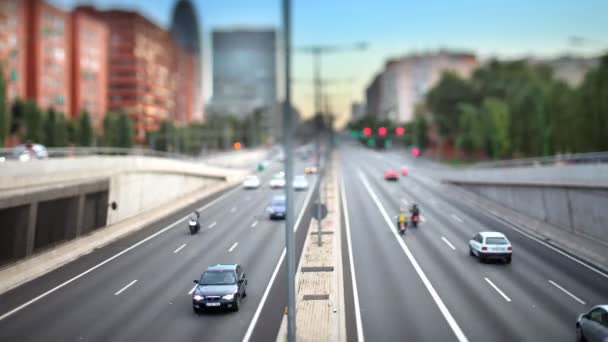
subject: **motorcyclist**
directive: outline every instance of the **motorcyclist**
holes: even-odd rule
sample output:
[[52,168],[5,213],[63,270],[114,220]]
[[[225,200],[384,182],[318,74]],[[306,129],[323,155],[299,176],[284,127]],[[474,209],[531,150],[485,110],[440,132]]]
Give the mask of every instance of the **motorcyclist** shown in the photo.
[[398,216],[397,217],[397,228],[399,228],[401,223],[403,223],[407,225],[407,217],[405,209],[401,208],[400,207],[400,212]]
[[189,219],[192,221],[196,222],[196,225],[197,231],[200,227],[199,219],[200,217],[200,213],[198,211],[194,211],[190,216]]
[[410,214],[411,212],[412,216],[420,216],[420,211],[418,205],[414,203],[410,209]]

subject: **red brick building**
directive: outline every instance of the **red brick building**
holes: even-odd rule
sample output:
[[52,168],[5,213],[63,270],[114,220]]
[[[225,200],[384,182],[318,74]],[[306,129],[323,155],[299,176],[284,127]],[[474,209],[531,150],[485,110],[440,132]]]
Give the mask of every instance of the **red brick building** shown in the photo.
[[71,15],[71,35],[70,39],[71,71],[71,94],[72,98],[70,112],[72,117],[77,117],[84,111],[88,112],[95,127],[101,127],[103,118],[107,110],[107,97],[108,82],[107,78],[108,54],[108,28],[104,23],[88,15],[82,11],[76,10]]
[[176,78],[173,73],[175,69],[175,52],[176,48],[169,33],[136,12],[119,10],[100,11],[92,7],[80,7],[79,9],[105,22],[109,30],[108,107],[110,111],[124,111],[134,119],[137,141],[144,141],[146,131],[156,130],[160,122],[171,118],[175,108],[175,102]]
[[0,69],[4,74],[4,78],[6,82],[6,90],[7,100],[10,104],[16,97],[25,97],[26,89],[26,33],[26,13],[23,1],[0,1]]
[[175,61],[174,74],[176,78],[175,105],[175,109],[171,119],[177,123],[189,123],[193,121],[196,109],[196,96],[195,92],[197,88],[196,81],[196,76],[199,72],[196,61],[196,56],[185,49],[179,48],[175,50]]

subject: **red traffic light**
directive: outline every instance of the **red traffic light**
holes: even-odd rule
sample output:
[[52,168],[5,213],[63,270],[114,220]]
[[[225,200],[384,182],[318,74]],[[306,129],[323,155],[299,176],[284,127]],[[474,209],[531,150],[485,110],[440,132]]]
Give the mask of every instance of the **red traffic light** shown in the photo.
[[363,130],[363,134],[366,136],[370,136],[372,133],[372,129],[369,127],[365,127]]
[[396,135],[400,136],[404,134],[405,132],[405,128],[401,127],[396,127],[395,130]]
[[387,130],[386,127],[383,126],[378,128],[378,134],[381,136],[385,136],[387,134]]

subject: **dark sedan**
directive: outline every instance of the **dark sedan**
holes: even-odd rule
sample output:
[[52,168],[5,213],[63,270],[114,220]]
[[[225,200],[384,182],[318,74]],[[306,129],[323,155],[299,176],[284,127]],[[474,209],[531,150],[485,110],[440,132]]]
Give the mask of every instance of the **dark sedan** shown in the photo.
[[246,291],[247,281],[246,276],[241,266],[237,264],[221,265],[219,264],[214,266],[210,266],[202,275],[199,280],[194,281],[197,285],[193,293],[192,303],[194,312],[199,313],[204,310],[209,309],[231,309],[235,311],[239,311],[242,298],[246,297]]

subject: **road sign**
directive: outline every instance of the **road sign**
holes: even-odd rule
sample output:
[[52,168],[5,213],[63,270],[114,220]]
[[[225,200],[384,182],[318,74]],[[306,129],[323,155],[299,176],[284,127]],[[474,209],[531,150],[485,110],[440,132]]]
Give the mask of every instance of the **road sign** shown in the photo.
[[317,202],[312,205],[311,209],[311,213],[314,218],[318,220],[323,219],[327,216],[328,211],[326,206],[324,204],[320,203]]

